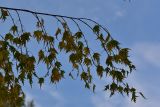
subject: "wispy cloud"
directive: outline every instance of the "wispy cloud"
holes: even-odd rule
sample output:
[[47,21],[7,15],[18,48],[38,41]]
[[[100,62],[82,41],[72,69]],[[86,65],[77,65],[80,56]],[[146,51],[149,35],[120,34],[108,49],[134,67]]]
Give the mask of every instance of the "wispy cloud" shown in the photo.
[[158,99],[146,100],[145,101],[142,99],[143,100],[139,99],[138,100],[136,103],[131,102],[127,100],[126,99],[126,104],[122,107],[159,107],[159,103],[160,104]]
[[115,12],[115,16],[118,17],[123,17],[125,15],[125,11],[123,10],[119,10]]
[[102,94],[102,92],[98,94],[91,97],[91,101],[94,106],[95,107],[121,107],[122,103],[124,102],[122,97],[121,99],[121,96],[117,95],[116,95],[110,98],[109,97],[104,91]]
[[[108,98],[108,95],[104,92],[100,92],[99,90],[98,94],[95,95],[91,97],[91,101],[94,106],[95,107],[159,107],[160,102],[159,101],[160,97],[160,93],[158,90],[160,87],[156,85],[159,84],[155,77],[153,76],[157,75],[153,73],[152,75],[146,73],[146,69],[151,67],[147,64],[160,68],[160,43],[154,43],[140,42],[142,43],[137,43],[131,48],[132,50],[132,58],[134,61],[135,65],[138,65],[138,71],[139,69],[141,73],[134,73],[130,75],[127,81],[132,85],[135,86],[138,91],[142,91],[147,98],[147,100],[144,99],[140,97],[138,98],[136,103],[131,102],[130,98],[126,97],[117,96],[117,95],[112,98]],[[148,78],[147,79],[148,75],[150,75],[152,79],[152,81],[151,82]],[[97,82],[97,83],[100,87],[101,85],[102,84]],[[138,77],[143,77],[141,78]],[[141,67],[142,66],[144,67]],[[140,76],[141,75],[143,76]]]
[[56,102],[54,106],[55,107],[65,107],[66,100],[64,98],[58,91],[54,90],[52,91],[50,91],[50,93],[53,99],[57,101]]
[[31,101],[33,100],[36,107],[43,107],[36,101],[35,100],[35,99],[33,95],[32,95],[28,92],[25,93],[26,97],[25,100],[25,104],[26,104]]
[[145,61],[154,66],[159,67],[160,67],[160,53],[159,55],[160,51],[160,43],[149,43],[145,42],[143,43],[138,43],[134,45],[132,49],[135,54],[136,57],[140,58],[139,60],[137,59],[135,59],[139,61],[140,61],[141,58],[141,62],[143,61],[144,63]]
[[[157,89],[157,87],[153,87],[152,89],[145,88],[144,85],[144,84],[148,84],[148,82],[144,83],[143,84],[142,80],[138,79],[133,75],[129,77],[130,79],[128,80],[129,84],[133,84],[136,88],[138,91],[142,91],[147,98],[148,99],[143,99],[142,97],[138,97],[137,100],[137,102],[135,103],[131,101],[130,97],[124,97],[120,95],[116,95],[110,98],[109,99],[109,95],[105,92],[100,91],[95,94],[95,95],[91,97],[91,102],[94,106],[95,107],[159,107],[160,101],[159,103],[160,96],[157,95],[160,95],[160,93]],[[141,78],[144,79],[147,81],[147,78]],[[156,93],[156,95],[152,95],[155,93]]]
[[47,99],[53,102],[51,102],[47,104],[46,102],[47,106],[48,107],[54,107],[52,106],[57,107],[65,107],[66,102],[67,102],[64,95],[57,89],[53,87],[50,86],[50,84],[46,85],[44,85],[43,89],[43,93],[46,93],[46,96],[44,97],[48,97],[47,96],[49,97],[45,99]]
[[119,105],[122,105],[124,101],[124,97],[122,95],[118,94],[114,95],[113,97],[109,97],[109,93],[104,91],[103,92],[104,86],[104,84],[109,82],[110,81],[112,80],[105,81],[107,80],[103,78],[103,79],[100,80],[102,81],[96,80],[95,79],[96,87],[96,92],[95,94],[91,96],[91,102],[94,106],[95,107],[122,107]]
[[[129,98],[126,98],[125,102],[124,107],[159,107],[160,101],[159,103],[160,95],[159,97],[160,93],[157,89],[159,89],[160,87],[159,85],[157,86],[159,80],[159,78],[157,82],[157,76],[155,75],[160,74],[159,72],[155,73],[156,70],[152,71],[151,71],[148,69],[153,69],[157,67],[158,69],[160,66],[160,43],[146,42],[140,42],[142,43],[137,43],[133,45],[132,49],[133,55],[134,56],[133,59],[138,68],[141,73],[136,73],[137,76],[133,75],[131,75],[130,80],[131,83],[136,85],[136,88],[141,90],[145,95],[147,98],[147,100],[146,100],[142,98],[138,98],[137,102],[135,103],[134,103],[130,101],[129,102]],[[151,72],[152,72],[151,75],[146,73],[150,73],[147,71],[146,71],[147,69]],[[136,77],[140,74],[141,74],[140,78]],[[152,80],[149,79],[152,78]]]

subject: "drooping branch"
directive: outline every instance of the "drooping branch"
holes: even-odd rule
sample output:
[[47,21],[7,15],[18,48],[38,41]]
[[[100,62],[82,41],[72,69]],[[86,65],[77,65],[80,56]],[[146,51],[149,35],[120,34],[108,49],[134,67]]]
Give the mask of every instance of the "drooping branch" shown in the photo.
[[[52,14],[32,11],[30,10],[13,8],[3,7],[0,6],[1,11],[1,15],[0,19],[4,21],[9,17],[12,19],[13,25],[10,30],[6,35],[1,35],[2,40],[0,40],[0,67],[4,72],[3,79],[10,74],[13,78],[3,81],[8,84],[9,89],[12,85],[19,84],[20,82],[24,84],[24,80],[28,80],[31,86],[33,82],[33,77],[36,77],[40,86],[43,84],[46,77],[50,77],[51,83],[57,83],[64,78],[64,73],[67,72],[61,68],[66,65],[62,65],[62,62],[58,58],[59,53],[63,52],[67,54],[68,60],[67,66],[68,65],[71,64],[72,70],[78,71],[77,74],[85,84],[86,88],[95,90],[95,85],[92,81],[94,72],[91,72],[92,70],[95,71],[98,76],[101,80],[102,77],[106,79],[110,78],[113,80],[105,85],[105,91],[109,91],[111,96],[117,92],[121,94],[127,94],[127,95],[131,94],[132,97],[131,100],[136,101],[137,96],[137,92],[135,88],[130,87],[125,79],[128,77],[128,74],[135,70],[135,67],[129,59],[129,48],[120,48],[120,43],[112,37],[107,29],[100,24],[95,21],[91,19],[85,18],[79,18]],[[30,32],[25,32],[21,17],[22,12],[29,13],[33,15],[36,19],[37,23],[37,30]],[[95,52],[89,44],[89,40],[87,40],[86,36],[82,30],[82,26],[78,23],[84,24],[96,36],[96,40],[101,44],[97,46],[105,52],[105,54],[101,54],[100,52]],[[44,20],[39,16],[47,16],[55,18],[61,24],[62,28],[58,28],[55,35],[49,35],[44,24]],[[31,39],[35,39],[38,44],[43,43],[43,48],[38,49],[38,56],[31,54],[33,55],[28,54],[28,50],[27,45]],[[38,76],[36,68],[40,62],[47,66],[47,70],[48,70],[44,76]],[[75,24],[78,30],[74,35],[67,22],[67,19],[71,20]],[[16,25],[14,19],[10,13],[11,11],[15,11],[17,15],[20,24],[21,32],[18,29],[19,26]],[[17,68],[18,76],[14,75],[14,69],[12,68]],[[68,75],[72,78],[75,78],[70,71]],[[13,61],[9,58],[13,58],[16,64],[14,67]],[[26,48],[26,52],[22,51]],[[10,69],[6,68],[10,65]],[[102,58],[103,55],[106,58]],[[89,24],[90,22],[94,25]],[[3,54],[6,52],[7,54]]]
[[[1,9],[4,9],[17,11],[26,12],[34,14],[44,15],[49,16],[58,17],[70,19],[74,19],[82,22],[82,20],[84,20],[92,22],[97,25],[101,27],[102,29],[108,33],[110,32],[107,30],[107,29],[97,22],[91,19],[87,18],[83,18],[73,17],[61,15],[53,14],[38,12],[37,12],[25,9],[14,8],[4,7],[0,6]],[[83,23],[84,23],[84,22],[83,21]],[[92,27],[91,26],[91,28],[92,28]]]

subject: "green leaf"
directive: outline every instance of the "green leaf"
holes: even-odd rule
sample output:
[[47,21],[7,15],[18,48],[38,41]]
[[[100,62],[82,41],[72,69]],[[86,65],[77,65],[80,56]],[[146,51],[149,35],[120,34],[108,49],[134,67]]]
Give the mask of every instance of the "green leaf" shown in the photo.
[[78,70],[79,68],[78,64],[74,63],[73,62],[73,66],[72,64],[73,68],[74,68]]
[[15,25],[13,25],[10,30],[13,32],[14,35],[16,31],[17,33],[18,31],[18,27]]
[[92,64],[90,59],[89,58],[85,58],[84,60],[84,64],[88,66]]
[[13,43],[17,45],[20,45],[21,43],[21,42],[20,38],[17,37],[13,39]]
[[38,84],[39,82],[40,86],[41,87],[44,82],[44,78],[39,78]]
[[65,71],[63,70],[61,70],[61,77],[64,78]]
[[1,15],[0,20],[1,18],[4,22],[6,20],[7,16],[9,16],[8,12],[6,11],[8,10],[2,9],[1,10]]
[[96,86],[97,85],[93,84],[93,91],[95,94],[95,90]]
[[109,32],[105,40],[106,43],[110,40],[111,36]]
[[63,34],[62,40],[69,41],[70,34],[69,31],[65,30]]
[[118,87],[116,83],[113,82],[110,86],[110,90],[114,90],[113,91],[117,90],[117,86]]
[[30,32],[26,32],[24,33],[20,36],[21,44],[26,45],[26,41],[27,43],[30,39],[30,35],[31,36]]
[[55,34],[57,40],[57,37],[60,33],[61,35],[61,30],[62,29],[58,28]]
[[121,57],[121,59],[124,59],[128,57],[128,54],[130,49],[128,48],[122,48],[121,50],[120,48],[119,54]]
[[43,32],[39,30],[35,31],[34,32],[34,36],[38,42],[42,39]]
[[111,94],[110,92],[110,97],[111,97],[115,94],[115,90],[116,92],[118,87],[117,84],[113,82],[110,86]]
[[81,80],[87,81],[88,80],[88,76],[86,72],[82,72],[81,75]]
[[108,56],[106,60],[106,65],[111,66],[112,68],[113,65],[112,60],[113,62],[113,57],[112,56]]
[[66,45],[64,41],[60,41],[62,42],[59,42],[58,49],[59,47],[60,51],[66,47]]
[[76,32],[74,36],[78,39],[82,38],[83,33],[81,32],[77,32],[77,34]]
[[93,28],[93,32],[97,33],[98,35],[100,31],[100,26],[99,25],[95,25]]
[[56,58],[57,50],[54,48],[50,48],[48,52],[49,52],[48,60],[49,59],[51,61],[52,61]]
[[16,49],[12,46],[9,47],[9,48],[12,53],[14,54],[16,51]]
[[43,50],[40,50],[38,54],[39,58],[38,63],[42,60],[44,60],[45,56]]
[[123,96],[123,87],[122,86],[118,86],[118,90]]
[[75,62],[77,59],[76,54],[72,53],[69,57],[69,61],[73,63],[75,63]]
[[104,70],[103,66],[99,65],[97,67],[97,75],[101,77],[100,78],[103,76],[103,72]]
[[43,35],[42,38],[45,44],[46,43],[52,45],[53,45],[54,41],[54,38],[51,36],[47,35]]
[[110,84],[106,85],[104,91],[106,91],[110,89],[110,85],[108,85]]
[[12,34],[11,33],[7,33],[5,36],[5,40],[8,40],[13,41],[14,38]]
[[98,61],[96,62],[99,63],[100,58],[100,54],[98,53],[94,53],[93,56],[94,60]]
[[27,80],[28,78],[31,88],[33,83],[32,75],[33,74],[29,73],[27,75]]
[[132,94],[131,101],[136,102],[138,95],[137,97],[135,92],[132,92]]
[[55,64],[56,67],[59,68],[62,66],[60,62],[58,61],[56,61]]
[[90,88],[90,87],[89,83],[86,82],[85,84],[85,88],[91,89]]
[[53,83],[57,83],[58,82],[61,80],[61,74],[57,68],[55,66],[52,70],[51,80]]
[[128,97],[129,95],[129,93],[130,89],[128,84],[126,84],[126,88],[125,86],[124,91],[127,95]]
[[83,42],[79,41],[78,42],[78,46],[79,50],[82,50],[84,46]]
[[96,38],[100,40],[100,42],[103,42],[104,40],[103,34],[101,34]]
[[90,51],[88,47],[84,47],[84,54],[87,55],[91,52]]
[[113,51],[111,50],[115,48],[118,49],[119,49],[119,44],[121,44],[117,41],[113,39],[111,40],[107,43],[107,48],[109,51]]

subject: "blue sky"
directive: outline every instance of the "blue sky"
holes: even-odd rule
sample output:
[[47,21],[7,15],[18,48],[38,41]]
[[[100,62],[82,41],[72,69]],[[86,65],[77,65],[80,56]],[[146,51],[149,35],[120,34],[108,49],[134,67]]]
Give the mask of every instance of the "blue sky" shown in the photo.
[[[130,75],[128,79],[129,83],[136,87],[138,89],[143,92],[148,99],[146,100],[139,98],[137,103],[132,103],[129,98],[116,95],[111,98],[108,97],[108,94],[102,91],[105,80],[96,81],[97,85],[96,94],[94,94],[90,91],[84,88],[83,83],[79,79],[75,81],[67,78],[55,86],[48,83],[40,89],[36,84],[32,89],[27,85],[24,89],[27,94],[27,100],[35,99],[36,107],[159,107],[160,103],[160,77],[159,79],[160,73],[160,29],[159,31],[160,25],[160,0],[130,0],[133,2],[128,2],[121,0],[58,0],[40,0],[0,0],[0,6],[4,6],[28,9],[36,11],[65,15],[79,17],[85,17],[90,18],[98,22],[108,28],[114,38],[119,41],[123,47],[131,48],[130,56],[137,68],[136,72]],[[24,23],[28,23],[29,19]],[[0,26],[1,30],[3,30]]]

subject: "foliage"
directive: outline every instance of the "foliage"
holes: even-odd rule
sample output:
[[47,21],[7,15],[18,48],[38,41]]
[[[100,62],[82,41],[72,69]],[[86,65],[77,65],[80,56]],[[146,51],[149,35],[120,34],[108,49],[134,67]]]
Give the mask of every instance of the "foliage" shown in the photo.
[[[96,84],[93,81],[93,77],[92,76],[95,70],[98,77],[107,79],[111,78],[113,82],[108,82],[105,86],[105,91],[109,91],[111,96],[116,93],[131,95],[131,100],[136,102],[137,94],[138,93],[135,88],[130,87],[125,79],[127,78],[128,74],[135,70],[135,67],[129,59],[129,48],[120,48],[120,43],[116,40],[112,38],[108,30],[96,22],[90,19],[84,18],[77,18],[65,16],[57,15],[35,12],[28,10],[11,8],[1,7],[0,6],[1,10],[0,18],[3,24],[10,17],[13,24],[10,29],[5,35],[1,35],[0,44],[0,92],[1,100],[0,104],[5,101],[10,104],[14,107],[18,104],[19,100],[23,100],[24,96],[23,90],[21,89],[22,83],[24,86],[24,82],[28,80],[28,81],[32,87],[35,77],[36,78],[40,87],[44,84],[47,77],[51,78],[50,79],[51,83],[56,84],[63,79],[66,73],[73,79],[74,79],[73,71],[77,71],[77,76],[79,76],[84,83],[86,88],[91,89],[95,91]],[[92,35],[96,36],[97,40],[100,44],[100,48],[103,49],[103,56],[101,52],[94,52],[89,45],[89,42],[86,38],[86,36],[81,27],[79,23],[86,25],[94,34]],[[37,21],[36,23],[37,29],[31,32],[24,31],[24,26],[22,20],[20,16],[22,13],[25,14],[31,14],[35,17]],[[55,34],[49,35],[44,24],[44,19],[40,18],[40,14],[42,16],[47,16],[55,18],[61,25],[56,30]],[[71,64],[72,70],[69,72],[61,68],[64,66],[69,66],[62,64],[61,60],[58,59],[58,55],[60,55],[60,53],[64,53],[68,55],[68,64]],[[43,48],[39,49],[38,54],[31,54],[31,50],[27,47],[31,40],[35,40],[39,44],[43,45]],[[37,72],[36,68],[40,63],[47,66],[46,73],[44,76],[39,76]],[[73,33],[67,22],[67,19],[72,21],[78,29],[77,33]],[[15,24],[15,18],[12,17],[11,12],[15,12],[17,14],[17,18],[20,24]],[[139,95],[144,96],[141,92]],[[105,56],[105,59],[100,57]],[[105,62],[104,64],[101,62]],[[92,23],[92,25],[89,24]],[[14,73],[17,72],[17,74]]]

